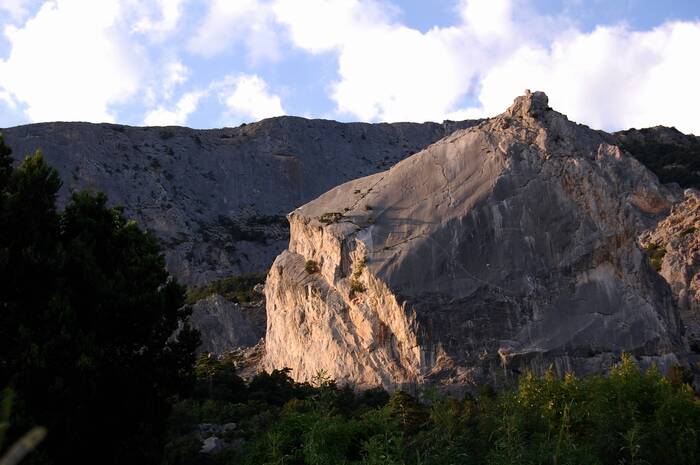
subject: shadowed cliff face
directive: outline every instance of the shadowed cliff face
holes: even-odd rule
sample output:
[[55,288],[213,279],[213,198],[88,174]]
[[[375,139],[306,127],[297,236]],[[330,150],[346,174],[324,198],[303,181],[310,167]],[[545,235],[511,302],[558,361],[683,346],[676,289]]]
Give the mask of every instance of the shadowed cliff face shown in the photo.
[[292,117],[279,117],[240,127],[214,130],[195,130],[177,127],[143,128],[107,124],[63,123],[34,124],[2,130],[17,159],[38,149],[43,150],[48,162],[58,170],[64,183],[59,200],[63,204],[70,192],[84,188],[104,191],[112,203],[124,206],[126,214],[154,233],[163,242],[169,271],[187,285],[198,285],[235,273],[266,270],[288,241],[288,224],[284,216],[290,211],[342,182],[382,170],[459,128],[469,127],[477,122],[369,124],[341,123]]
[[498,381],[527,369],[541,371],[552,363],[559,371],[570,370],[581,373],[604,370],[622,350],[666,364],[675,360],[673,351],[683,349],[681,324],[668,287],[653,270],[637,244],[637,235],[667,214],[674,198],[645,167],[616,147],[614,137],[571,122],[548,106],[547,97],[538,91],[518,98],[504,114],[471,128],[457,132],[382,172],[344,184],[290,213],[291,236],[289,248],[276,258],[266,284],[267,309],[266,368],[292,367],[296,379],[309,379],[323,368],[331,377],[364,386],[381,384],[389,388],[411,384],[436,383],[457,388],[488,379]]

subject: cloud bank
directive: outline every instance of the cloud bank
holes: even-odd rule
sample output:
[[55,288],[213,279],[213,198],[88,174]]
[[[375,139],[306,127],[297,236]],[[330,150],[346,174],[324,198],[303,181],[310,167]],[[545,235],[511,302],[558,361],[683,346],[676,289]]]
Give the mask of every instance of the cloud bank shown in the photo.
[[[300,85],[293,72],[286,81],[284,73],[320,59],[334,70],[304,108],[295,102],[294,113],[367,121],[417,121],[470,118],[493,115],[505,109],[525,88],[544,90],[555,108],[577,121],[608,130],[666,124],[700,135],[700,121],[693,115],[700,104],[696,83],[700,81],[700,61],[693,59],[695,46],[700,43],[700,21],[667,21],[650,30],[638,31],[625,24],[603,25],[584,31],[565,14],[538,14],[526,0],[455,0],[452,25],[419,30],[403,23],[400,4],[377,0],[305,0],[302,6],[297,0],[150,0],[142,3],[135,0],[54,0],[45,2],[26,19],[4,29],[10,52],[0,63],[0,104],[20,110],[30,122],[63,119],[110,121],[118,117],[117,109],[128,106],[147,124],[186,124],[207,101],[212,121],[237,121],[284,114]],[[12,0],[13,17],[27,16],[27,2]],[[334,110],[315,111],[327,101]]]

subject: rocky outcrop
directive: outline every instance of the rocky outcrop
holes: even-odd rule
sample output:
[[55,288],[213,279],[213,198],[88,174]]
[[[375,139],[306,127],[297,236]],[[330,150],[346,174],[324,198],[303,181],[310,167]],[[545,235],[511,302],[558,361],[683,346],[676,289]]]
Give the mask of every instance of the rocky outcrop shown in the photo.
[[370,124],[348,123],[292,117],[278,117],[234,128],[199,130],[177,127],[136,127],[108,124],[69,123],[45,123],[2,129],[6,142],[13,148],[16,159],[41,148],[50,164],[58,169],[64,184],[58,201],[64,204],[71,192],[82,189],[100,190],[106,193],[113,204],[124,206],[126,215],[154,233],[163,242],[168,270],[182,282],[191,286],[201,285],[222,277],[247,272],[266,272],[275,257],[287,245],[289,232],[285,214],[342,182],[380,171],[457,129],[470,126],[476,122]]
[[646,168],[619,148],[614,137],[571,122],[550,108],[545,94],[527,92],[502,115],[465,130],[458,131],[385,171],[343,184],[289,214],[291,237],[288,249],[276,258],[266,281],[267,321],[265,368],[291,367],[294,378],[307,381],[322,369],[331,377],[363,387],[381,384],[389,389],[431,383],[458,389],[476,381],[500,382],[526,369],[541,371],[551,364],[558,370],[582,373],[604,370],[624,351],[665,366],[675,361],[674,351],[683,350],[682,329],[669,287],[650,266],[636,241],[640,232],[654,226],[676,199]]
[[654,229],[646,231],[640,236],[640,243],[648,251],[652,263],[670,286],[675,296],[691,347],[695,352],[700,352],[700,192],[693,189],[686,189],[683,201],[674,206],[669,216],[659,223]]
[[198,352],[208,352],[216,354],[222,354],[240,348],[255,346],[264,336],[266,324],[264,300],[241,304],[227,300],[222,295],[214,294],[195,303],[192,307],[191,324],[199,330],[202,343],[198,348]]

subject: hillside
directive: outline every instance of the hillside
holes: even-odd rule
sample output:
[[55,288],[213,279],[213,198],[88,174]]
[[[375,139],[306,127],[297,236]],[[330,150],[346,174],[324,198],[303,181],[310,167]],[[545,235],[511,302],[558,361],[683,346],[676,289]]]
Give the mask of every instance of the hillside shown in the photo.
[[380,171],[456,130],[477,123],[471,122],[368,124],[313,120],[295,117],[278,117],[234,128],[197,130],[180,127],[136,127],[108,124],[71,123],[45,123],[2,129],[7,143],[14,151],[16,158],[41,148],[49,163],[58,169],[64,184],[58,202],[63,204],[71,192],[85,188],[106,192],[112,204],[124,206],[125,214],[156,235],[164,245],[168,268],[178,279],[189,285],[203,284],[222,277],[243,272],[266,272],[274,258],[286,245],[288,237],[287,213],[340,183]]

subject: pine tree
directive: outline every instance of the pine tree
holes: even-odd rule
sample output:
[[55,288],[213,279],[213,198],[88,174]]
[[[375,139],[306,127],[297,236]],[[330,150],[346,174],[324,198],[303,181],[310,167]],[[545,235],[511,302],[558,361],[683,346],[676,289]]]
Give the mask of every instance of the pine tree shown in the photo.
[[[168,275],[156,239],[125,218],[121,209],[108,207],[104,194],[75,193],[62,213],[56,210],[56,197],[61,185],[57,172],[46,164],[40,152],[26,159],[13,171],[9,149],[0,141],[0,369],[0,387],[9,386],[18,394],[10,434],[16,434],[38,424],[48,427],[47,440],[29,460],[38,463],[73,463],[88,460],[99,463],[159,463],[170,397],[189,391],[193,380],[194,353],[199,335],[186,324],[190,309],[185,304],[185,290]],[[178,338],[171,337],[179,329]]]

